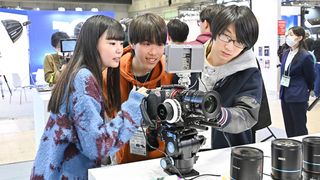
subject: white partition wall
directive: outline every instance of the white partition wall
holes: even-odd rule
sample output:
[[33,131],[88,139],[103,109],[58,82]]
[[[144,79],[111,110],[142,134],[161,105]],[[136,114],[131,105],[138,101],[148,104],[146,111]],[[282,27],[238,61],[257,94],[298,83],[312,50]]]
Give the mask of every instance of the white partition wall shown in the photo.
[[257,57],[261,67],[265,85],[268,92],[277,92],[278,82],[278,71],[277,64],[279,64],[279,60],[277,55],[278,43],[278,36],[277,32],[278,28],[278,22],[280,15],[280,10],[281,4],[280,0],[270,0],[266,1],[262,0],[252,0],[252,9],[258,20],[259,24],[259,37],[257,42],[254,48],[256,56]]
[[[0,74],[7,75],[8,82],[11,86],[12,82],[11,73],[18,73],[22,79],[22,85],[29,85],[29,44],[28,31],[26,26],[23,26],[21,30],[17,36],[12,40],[9,35],[5,27],[3,22],[8,21],[13,21],[19,23],[27,22],[28,18],[26,15],[16,14],[12,13],[0,12],[0,52],[1,56],[0,61]],[[3,87],[6,88],[6,86]]]

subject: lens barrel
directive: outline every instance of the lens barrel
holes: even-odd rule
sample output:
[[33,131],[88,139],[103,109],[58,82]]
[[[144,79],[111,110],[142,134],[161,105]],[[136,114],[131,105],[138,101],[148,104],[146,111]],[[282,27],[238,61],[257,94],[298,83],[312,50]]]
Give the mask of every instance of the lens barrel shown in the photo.
[[244,147],[236,147],[232,149],[231,156],[231,164],[230,171],[231,179],[238,180],[261,180],[263,177],[263,151],[259,149],[251,147],[247,147],[243,146]]
[[272,171],[271,175],[273,179],[282,180],[298,180],[302,178],[301,174],[302,168],[302,144],[300,141],[289,139],[277,139],[272,141],[271,147],[272,167]]
[[216,91],[212,91],[206,92],[190,90],[190,91],[185,92],[183,99],[183,102],[188,103],[189,106],[188,111],[190,112],[202,114],[207,118],[209,119],[213,119],[217,117],[221,110],[220,97],[220,96]]
[[320,137],[316,136],[311,136],[303,138],[302,142],[303,146],[303,179],[306,180],[316,180],[320,179]]

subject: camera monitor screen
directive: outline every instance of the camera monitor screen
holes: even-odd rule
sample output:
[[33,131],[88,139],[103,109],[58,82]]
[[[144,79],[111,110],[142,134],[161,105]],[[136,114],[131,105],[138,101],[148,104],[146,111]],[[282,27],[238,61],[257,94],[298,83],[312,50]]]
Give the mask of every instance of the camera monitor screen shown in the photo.
[[76,39],[63,39],[65,40],[60,40],[61,53],[62,52],[73,52],[76,44]]
[[202,70],[204,66],[204,46],[202,45],[198,45],[178,44],[180,45],[174,44],[170,44],[172,45],[167,45],[165,49],[166,61],[166,71],[172,73],[185,73],[198,72],[202,72]]

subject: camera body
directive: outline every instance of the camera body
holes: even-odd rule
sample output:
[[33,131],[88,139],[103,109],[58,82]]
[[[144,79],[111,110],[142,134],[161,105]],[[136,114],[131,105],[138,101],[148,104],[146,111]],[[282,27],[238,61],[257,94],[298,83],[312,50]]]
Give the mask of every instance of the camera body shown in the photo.
[[166,157],[161,161],[161,165],[168,174],[182,174],[184,177],[197,175],[197,171],[193,170],[193,164],[198,160],[196,154],[199,150],[201,146],[205,144],[205,136],[199,135],[197,129],[207,130],[209,126],[214,127],[218,127],[216,120],[220,118],[221,113],[220,96],[216,91],[205,92],[196,90],[187,90],[184,86],[174,85],[160,87],[162,88],[150,90],[148,97],[142,101],[141,110],[145,125],[153,129],[157,129],[159,137],[165,142],[166,154],[170,157]]
[[165,47],[166,63],[166,71],[170,73],[176,73],[179,78],[179,85],[174,85],[162,86],[161,88],[149,90],[149,96],[143,100],[140,106],[143,118],[144,125],[156,132],[165,143],[165,157],[161,159],[160,164],[166,173],[171,174],[176,174],[181,177],[186,177],[198,175],[199,173],[193,169],[193,165],[199,157],[195,155],[205,143],[206,139],[204,136],[198,134],[198,129],[203,130],[208,130],[208,127],[219,127],[217,122],[221,117],[221,112],[220,95],[215,91],[206,92],[188,89],[190,82],[190,73],[202,72],[204,65],[204,49],[203,45],[169,45]]

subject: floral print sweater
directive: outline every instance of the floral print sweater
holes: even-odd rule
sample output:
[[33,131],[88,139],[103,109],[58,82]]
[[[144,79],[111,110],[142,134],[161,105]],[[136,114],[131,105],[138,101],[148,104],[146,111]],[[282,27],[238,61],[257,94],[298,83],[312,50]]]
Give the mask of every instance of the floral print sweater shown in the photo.
[[128,100],[121,105],[121,110],[114,119],[107,121],[103,119],[104,110],[102,93],[93,74],[87,68],[82,68],[77,74],[73,82],[73,90],[69,98],[69,103],[68,107],[70,113],[66,114],[66,100],[64,99],[63,103],[60,107],[58,114],[51,113],[45,128],[35,160],[30,179],[83,179],[88,179],[88,169],[91,168],[99,167],[103,158],[109,155],[114,155],[122,145],[127,142],[141,123],[142,119],[140,108],[141,101],[144,96],[137,92],[131,92]]

